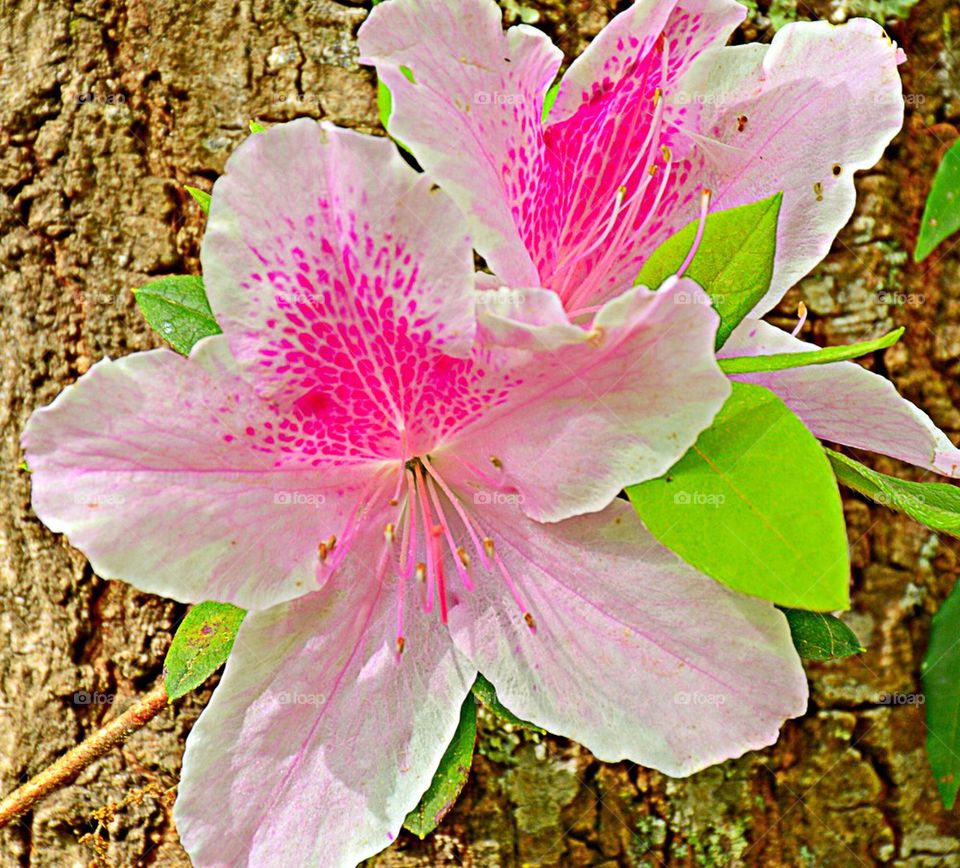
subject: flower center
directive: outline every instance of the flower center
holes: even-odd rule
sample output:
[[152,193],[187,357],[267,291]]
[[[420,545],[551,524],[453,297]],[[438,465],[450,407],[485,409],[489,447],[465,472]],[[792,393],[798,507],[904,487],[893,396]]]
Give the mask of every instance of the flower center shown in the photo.
[[[440,475],[427,455],[407,460],[400,466],[393,492],[386,502],[388,509],[396,509],[394,518],[386,523],[383,530],[383,545],[378,562],[375,580],[379,586],[393,579],[396,598],[396,649],[399,656],[405,648],[404,608],[412,603],[429,614],[438,608],[441,622],[447,624],[451,596],[455,599],[457,584],[449,585],[453,575],[448,567],[452,564],[457,582],[465,593],[475,589],[476,563],[486,573],[495,575],[505,583],[528,628],[535,633],[536,625],[492,537]],[[392,474],[380,473],[369,483],[349,517],[341,541],[332,536],[317,547],[322,567],[332,572],[343,562],[352,543],[372,516],[383,514],[382,506]],[[498,467],[498,459],[490,459]]]

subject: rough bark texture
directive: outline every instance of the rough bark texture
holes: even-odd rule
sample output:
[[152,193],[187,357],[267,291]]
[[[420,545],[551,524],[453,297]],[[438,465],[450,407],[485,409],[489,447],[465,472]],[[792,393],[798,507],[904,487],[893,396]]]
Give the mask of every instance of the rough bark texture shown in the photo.
[[[355,30],[367,12],[363,5],[322,0],[220,0],[182,5],[174,0],[0,0],[0,431],[0,791],[5,792],[41,769],[154,684],[182,607],[94,577],[84,559],[40,525],[29,508],[29,476],[20,470],[19,435],[26,418],[99,359],[159,345],[138,314],[129,290],[158,275],[196,270],[203,219],[180,185],[209,185],[253,117],[270,123],[308,114],[372,132],[377,128],[372,74],[356,64]],[[499,731],[486,719],[473,777],[462,799],[436,835],[422,843],[406,836],[378,860],[381,865],[941,865],[960,865],[960,819],[941,810],[925,757],[922,707],[880,704],[881,694],[916,694],[931,617],[960,572],[960,546],[901,518],[851,498],[847,513],[854,553],[854,609],[846,618],[870,649],[861,658],[809,667],[813,698],[807,717],[786,727],[778,746],[677,782],[628,764],[602,765],[576,744]],[[907,125],[879,169],[861,178],[858,212],[829,259],[785,300],[784,319],[803,297],[813,314],[805,332],[826,343],[865,339],[901,323],[910,327],[906,340],[874,362],[949,432],[960,436],[960,257],[945,246],[919,268],[908,261],[933,166],[955,136],[960,107],[960,71],[949,33],[960,33],[960,10],[944,0],[930,0],[891,30],[912,58],[903,70],[909,99]],[[13,827],[0,831],[0,866],[187,865],[169,811],[186,734],[210,692],[180,703]],[[504,2],[509,19],[531,18],[556,36],[570,57],[609,19],[615,0]],[[803,16],[843,17],[842,4],[818,0]],[[767,35],[765,20],[754,16],[751,37]]]

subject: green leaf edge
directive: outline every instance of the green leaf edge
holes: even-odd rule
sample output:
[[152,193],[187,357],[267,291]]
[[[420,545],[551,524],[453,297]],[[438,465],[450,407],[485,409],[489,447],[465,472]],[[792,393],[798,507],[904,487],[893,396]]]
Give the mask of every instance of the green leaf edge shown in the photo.
[[905,332],[905,328],[901,327],[875,340],[843,346],[821,348],[817,350],[792,353],[781,353],[765,355],[730,357],[718,360],[719,367],[725,374],[733,375],[784,370],[808,366],[834,363],[854,359],[892,346],[897,343]]
[[[792,641],[799,655],[804,659],[821,661],[848,657],[867,651],[850,627],[832,614],[778,606],[787,618],[790,629]],[[810,640],[798,634],[808,626],[803,621],[820,620],[826,625],[826,632],[830,634],[831,644],[834,640],[833,630],[837,631],[846,643],[845,648],[838,649],[839,653],[809,653],[814,646]]]
[[[402,826],[422,840],[435,830],[453,807],[467,782],[472,765],[476,741],[476,701],[470,691],[464,699],[457,728],[441,759],[429,786],[414,809],[407,814]],[[425,816],[426,805],[431,801],[436,800],[439,796],[444,799],[443,807],[431,817]],[[464,767],[459,760],[460,755],[466,753],[467,734],[469,734],[470,756],[469,766]],[[455,763],[458,778],[451,786],[449,774]]]
[[[164,685],[170,701],[176,700],[200,686],[225,663],[231,651],[239,628],[246,614],[245,610],[231,604],[206,601],[194,606],[189,610],[177,629],[164,660]],[[204,621],[214,617],[220,617],[230,634],[221,653],[214,657],[215,664],[209,662],[199,671],[191,671],[190,664],[203,654],[202,648],[189,657],[188,648],[192,638],[200,635]],[[176,654],[183,654],[186,662],[181,668],[180,661],[172,659]],[[215,637],[211,634],[210,640]]]
[[516,715],[500,702],[494,685],[484,676],[478,673],[477,678],[472,688],[473,695],[486,707],[506,723],[518,726],[545,736],[546,731],[540,727],[521,718]]

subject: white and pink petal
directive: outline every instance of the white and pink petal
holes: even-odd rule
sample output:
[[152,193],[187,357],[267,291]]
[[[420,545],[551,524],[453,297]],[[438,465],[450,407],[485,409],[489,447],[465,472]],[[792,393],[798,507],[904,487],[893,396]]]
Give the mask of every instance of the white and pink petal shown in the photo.
[[784,720],[805,713],[807,682],[784,615],[768,602],[739,595],[689,567],[650,537],[629,505],[619,499],[602,512],[546,526],[529,520],[516,507],[506,504],[486,506],[485,518],[492,524],[498,552],[536,626],[533,632],[504,581],[478,580],[475,593],[462,595],[449,614],[454,643],[496,687],[500,698],[514,713],[555,733],[579,741],[602,761],[628,759],[678,777],[775,742]]
[[198,343],[189,359],[163,349],[98,363],[50,405],[34,412],[21,438],[31,472],[34,511],[51,530],[66,534],[72,544],[83,551],[100,577],[126,581],[145,591],[187,602],[215,599],[261,609],[316,589],[319,543],[343,532],[350,510],[376,479],[378,465],[323,458],[324,444],[305,430],[301,419],[283,416],[259,399],[238,373],[222,336],[213,336]]
[[541,285],[534,263],[517,227],[535,216],[543,148],[541,117],[545,93],[556,76],[563,55],[542,32],[524,25],[502,30],[502,12],[493,0],[392,0],[374,8],[358,34],[361,60],[376,66],[379,77],[392,92],[393,108],[389,126],[391,134],[410,148],[420,163],[466,213],[476,248],[502,280],[516,287]]
[[391,142],[301,118],[248,138],[228,161],[225,174],[216,182],[202,252],[204,278],[211,305],[242,371],[260,393],[284,407],[296,406],[324,424],[345,414],[352,422],[348,438],[375,453],[397,453],[399,437],[425,387],[417,373],[439,358],[465,358],[470,352],[475,332],[473,257],[464,219],[454,204],[425,177],[406,164]]
[[638,286],[601,308],[589,328],[566,325],[536,292],[530,298],[538,313],[527,318],[498,315],[487,306],[480,313],[481,337],[488,346],[488,378],[501,369],[511,372],[512,380],[501,401],[433,453],[438,463],[479,467],[497,490],[519,492],[527,515],[542,521],[555,521],[604,508],[624,486],[657,477],[668,470],[709,426],[730,393],[730,384],[715,362],[714,344],[718,318],[702,291],[691,280],[672,280],[656,293]]
[[448,632],[432,617],[412,608],[406,619],[407,648],[399,659],[393,641],[394,596],[392,580],[378,584],[370,580],[377,567],[361,556],[379,547],[367,539],[325,587],[309,595],[245,618],[219,686],[188,738],[174,816],[182,842],[197,868],[310,865],[319,868],[353,866],[390,845],[428,785],[458,725],[460,707],[475,678],[476,669],[452,647]]
[[[854,362],[841,362],[753,374],[737,375],[733,379],[766,387],[778,395],[818,438],[835,443],[879,453],[952,477],[960,478],[960,451],[923,411],[901,396],[891,382]],[[720,353],[722,357],[747,356],[814,351],[820,348],[795,338],[785,332],[759,320],[746,319],[732,334]]]
[[[880,25],[865,19],[855,19],[838,26],[823,21],[791,23],[779,30],[770,46],[749,45],[730,47],[703,55],[681,84],[682,92],[674,96],[700,108],[694,131],[699,153],[698,170],[691,173],[689,182],[713,190],[713,209],[731,208],[784,193],[779,222],[775,266],[770,290],[752,312],[757,317],[774,307],[788,289],[828,253],[834,238],[852,215],[855,201],[854,174],[875,165],[903,122],[903,97],[898,65],[905,58]],[[683,223],[696,217],[695,207],[688,205]]]

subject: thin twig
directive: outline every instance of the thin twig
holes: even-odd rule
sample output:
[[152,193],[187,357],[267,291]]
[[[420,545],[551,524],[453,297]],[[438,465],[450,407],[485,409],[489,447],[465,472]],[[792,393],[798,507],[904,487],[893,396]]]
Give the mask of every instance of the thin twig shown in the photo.
[[161,684],[122,714],[108,723],[12,793],[0,803],[0,828],[25,814],[39,801],[54,791],[73,782],[82,771],[147,724],[168,705],[169,701],[165,688]]

